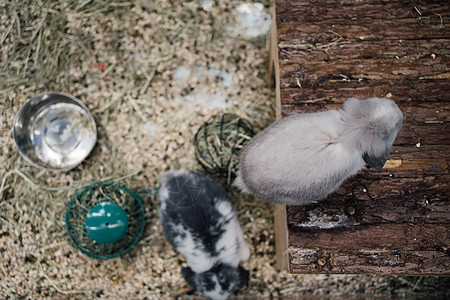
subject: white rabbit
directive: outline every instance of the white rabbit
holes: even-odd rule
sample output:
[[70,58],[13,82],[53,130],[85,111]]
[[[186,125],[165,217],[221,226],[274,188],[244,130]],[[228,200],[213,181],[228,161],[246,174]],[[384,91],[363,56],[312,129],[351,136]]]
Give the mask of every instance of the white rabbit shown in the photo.
[[230,198],[222,187],[206,177],[191,171],[175,171],[166,173],[163,177],[158,197],[159,212],[165,237],[176,250],[185,256],[189,268],[182,268],[182,273],[187,282],[192,286],[197,288],[209,299],[227,299],[235,289],[248,285],[249,272],[239,266],[240,262],[248,259],[251,254],[246,243]]
[[355,174],[366,164],[376,169],[381,169],[387,160],[392,145],[402,125],[403,115],[401,111],[393,101],[385,98],[372,98],[362,101],[355,98],[348,98],[340,109],[315,113],[295,114],[282,119],[275,122],[251,139],[241,154],[238,176],[233,184],[243,192],[251,194],[264,201],[289,205],[305,205],[323,199],[341,185],[345,179]]

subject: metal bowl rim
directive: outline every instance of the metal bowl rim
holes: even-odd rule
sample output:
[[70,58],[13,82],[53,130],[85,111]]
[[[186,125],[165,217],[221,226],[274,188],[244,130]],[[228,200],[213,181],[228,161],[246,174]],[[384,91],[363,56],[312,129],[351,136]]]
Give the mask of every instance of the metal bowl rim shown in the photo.
[[[80,164],[85,158],[89,156],[95,146],[97,139],[97,126],[94,118],[92,114],[86,105],[82,101],[75,97],[69,94],[61,92],[55,91],[51,91],[47,92],[43,92],[28,99],[26,103],[20,108],[14,119],[12,127],[12,135],[15,143],[20,155],[30,164],[35,167],[46,170],[51,171],[62,172],[66,172],[74,168]],[[86,155],[81,161],[76,164],[63,168],[49,167],[45,167],[36,163],[28,156],[23,152],[17,140],[16,133],[17,123],[23,112],[26,106],[33,100],[37,98],[41,98],[46,95],[50,95],[51,94],[62,96],[68,98],[76,103],[86,112],[90,122],[94,125],[95,141],[92,147]]]

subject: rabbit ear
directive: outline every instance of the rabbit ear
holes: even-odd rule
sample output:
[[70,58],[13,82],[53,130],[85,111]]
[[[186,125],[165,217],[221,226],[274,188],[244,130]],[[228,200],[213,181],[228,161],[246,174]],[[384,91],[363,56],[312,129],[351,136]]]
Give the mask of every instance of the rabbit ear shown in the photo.
[[349,110],[353,110],[361,105],[362,101],[356,98],[348,98],[343,104],[340,109],[345,111]]
[[380,169],[383,167],[387,160],[390,152],[390,148],[388,146],[381,154],[377,155],[367,154],[369,153],[365,152],[364,153],[362,157],[366,164],[375,169]]
[[238,287],[238,288],[242,288],[248,286],[249,278],[249,271],[244,269],[243,269],[240,265],[238,270],[239,272],[240,283]]
[[196,278],[196,273],[194,273],[190,267],[183,267],[181,270],[181,272],[183,276],[186,281],[190,286],[195,288],[196,286],[195,280]]

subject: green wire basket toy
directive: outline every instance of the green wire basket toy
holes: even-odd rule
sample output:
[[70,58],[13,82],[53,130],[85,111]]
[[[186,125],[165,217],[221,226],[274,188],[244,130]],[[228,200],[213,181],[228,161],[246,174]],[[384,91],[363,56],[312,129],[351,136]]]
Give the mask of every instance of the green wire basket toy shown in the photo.
[[137,194],[124,187],[111,183],[106,184],[99,184],[87,187],[71,199],[66,211],[66,226],[71,240],[80,251],[90,257],[96,259],[104,260],[116,257],[130,250],[137,242],[143,231],[145,222],[144,209]]
[[195,155],[200,164],[211,174],[226,177],[229,185],[231,178],[236,177],[240,155],[244,147],[254,134],[251,124],[247,121],[234,114],[216,115],[212,117],[200,127],[194,137]]

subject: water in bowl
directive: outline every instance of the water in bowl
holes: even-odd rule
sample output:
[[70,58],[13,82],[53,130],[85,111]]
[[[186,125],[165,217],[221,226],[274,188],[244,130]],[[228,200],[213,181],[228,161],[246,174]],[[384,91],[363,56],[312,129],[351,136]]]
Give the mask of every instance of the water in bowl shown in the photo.
[[31,141],[35,146],[36,153],[41,160],[51,165],[56,166],[70,165],[80,161],[89,153],[95,143],[96,137],[95,128],[90,121],[89,117],[85,111],[79,105],[68,103],[56,103],[45,107],[44,106],[31,121],[30,136]]

